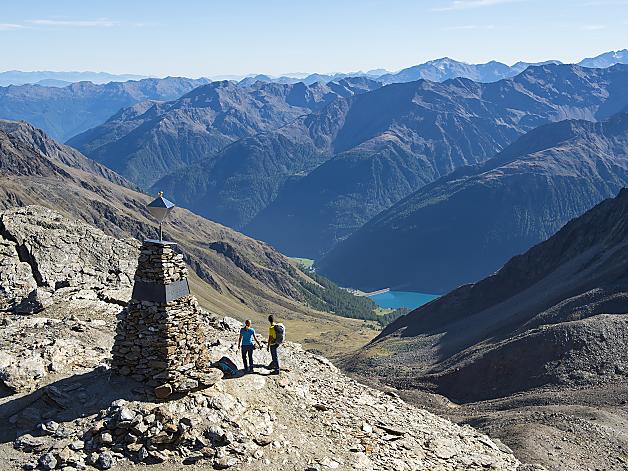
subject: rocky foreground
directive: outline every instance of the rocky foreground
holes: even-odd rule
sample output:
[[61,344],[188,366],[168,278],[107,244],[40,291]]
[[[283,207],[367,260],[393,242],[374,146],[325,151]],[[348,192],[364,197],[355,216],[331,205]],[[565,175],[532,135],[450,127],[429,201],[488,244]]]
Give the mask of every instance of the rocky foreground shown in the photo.
[[[157,401],[149,384],[116,374],[110,365],[117,316],[130,293],[138,252],[136,243],[117,240],[88,225],[64,219],[56,213],[38,208],[21,208],[0,214],[2,301],[0,340],[0,469],[125,469],[150,464],[157,470],[179,469],[184,465],[193,469],[290,470],[360,469],[365,470],[431,470],[518,469],[519,463],[507,447],[468,426],[460,426],[403,402],[396,394],[378,391],[346,377],[326,359],[303,350],[300,345],[288,342],[281,350],[283,372],[273,377],[260,365],[255,373],[227,379],[218,374],[214,385],[185,394],[173,394],[168,401]],[[240,362],[236,346],[239,321],[203,313],[207,352],[211,363],[226,355]],[[262,365],[271,361],[266,351],[257,351],[256,362]]]
[[[1,438],[0,459],[3,469],[64,469],[80,469],[90,466],[100,469],[127,469],[135,463],[153,463],[156,469],[174,469],[181,464],[218,469],[287,469],[291,470],[338,469],[389,470],[517,469],[518,462],[505,447],[468,426],[460,427],[425,411],[409,406],[395,395],[374,390],[345,377],[328,360],[304,351],[298,344],[288,343],[282,351],[285,369],[280,376],[268,376],[265,369],[258,367],[258,373],[220,381],[212,387],[166,402],[145,401],[151,391],[129,379],[112,375],[107,365],[108,356],[103,354],[96,369],[74,362],[33,393],[7,396],[0,401]],[[57,336],[65,334],[76,339],[81,335],[71,326],[82,326],[88,331],[112,328],[112,324],[92,326],[92,322],[40,318],[36,320],[7,316],[4,320],[3,351],[19,336],[36,337],[47,331]],[[225,354],[237,359],[235,344],[239,323],[232,320],[209,330],[213,340],[210,352],[215,360]],[[267,363],[269,355],[257,351],[256,362]],[[112,343],[103,338],[102,350]]]

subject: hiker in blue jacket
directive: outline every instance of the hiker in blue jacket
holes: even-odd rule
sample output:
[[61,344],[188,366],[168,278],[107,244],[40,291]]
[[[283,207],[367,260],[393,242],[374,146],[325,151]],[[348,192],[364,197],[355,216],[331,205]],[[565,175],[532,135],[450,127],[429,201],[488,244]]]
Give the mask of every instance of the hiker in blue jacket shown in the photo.
[[254,348],[253,339],[261,350],[261,345],[256,336],[255,331],[251,326],[251,320],[246,320],[243,329],[241,327],[238,342],[238,350],[242,349],[242,357],[245,372],[253,372],[253,352]]

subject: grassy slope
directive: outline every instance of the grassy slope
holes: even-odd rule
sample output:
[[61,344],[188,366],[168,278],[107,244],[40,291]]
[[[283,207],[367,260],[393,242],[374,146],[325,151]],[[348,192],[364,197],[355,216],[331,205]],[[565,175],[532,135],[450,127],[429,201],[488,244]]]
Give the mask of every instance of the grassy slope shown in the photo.
[[[165,228],[165,236],[177,242],[193,267],[190,280],[194,292],[203,306],[217,315],[227,315],[241,319],[251,318],[258,324],[271,313],[288,322],[290,339],[302,342],[309,338],[307,345],[331,356],[363,345],[379,332],[374,329],[370,329],[362,322],[319,312],[298,301],[300,280],[311,280],[308,275],[295,268],[296,264],[267,245],[220,225],[199,217],[186,210],[179,208],[174,211]],[[68,148],[60,146],[43,136],[47,149],[56,149],[63,158],[45,156],[35,142],[28,142],[33,129],[24,125],[25,138],[8,140],[2,158],[27,163],[50,161],[62,171],[40,174],[0,174],[0,208],[37,204],[53,208],[69,217],[85,221],[118,238],[133,236],[139,239],[155,236],[155,225],[144,207],[152,198],[119,184],[118,177],[105,170],[106,178],[84,157]],[[209,247],[211,241],[223,241],[235,248],[239,256],[261,275],[257,277],[238,266],[233,260]]]

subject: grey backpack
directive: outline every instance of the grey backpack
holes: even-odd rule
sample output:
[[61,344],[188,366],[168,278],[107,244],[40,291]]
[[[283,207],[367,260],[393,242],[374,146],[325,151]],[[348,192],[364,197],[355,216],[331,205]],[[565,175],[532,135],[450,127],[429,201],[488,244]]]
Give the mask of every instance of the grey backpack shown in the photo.
[[276,323],[278,324],[274,324],[275,336],[275,344],[281,344],[284,342],[285,338],[285,326],[281,323]]

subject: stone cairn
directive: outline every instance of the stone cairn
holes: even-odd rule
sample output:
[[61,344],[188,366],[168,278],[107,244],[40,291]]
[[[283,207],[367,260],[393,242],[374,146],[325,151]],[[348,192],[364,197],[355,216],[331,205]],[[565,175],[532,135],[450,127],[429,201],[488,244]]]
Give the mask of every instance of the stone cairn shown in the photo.
[[215,384],[222,374],[219,370],[212,368],[206,345],[204,318],[196,300],[190,293],[187,278],[187,269],[182,256],[173,250],[174,244],[169,242],[145,241],[141,248],[135,278],[132,298],[128,305],[119,315],[116,335],[112,353],[112,367],[123,375],[130,375],[136,380],[154,388],[155,397],[163,400],[174,393],[182,393]]

